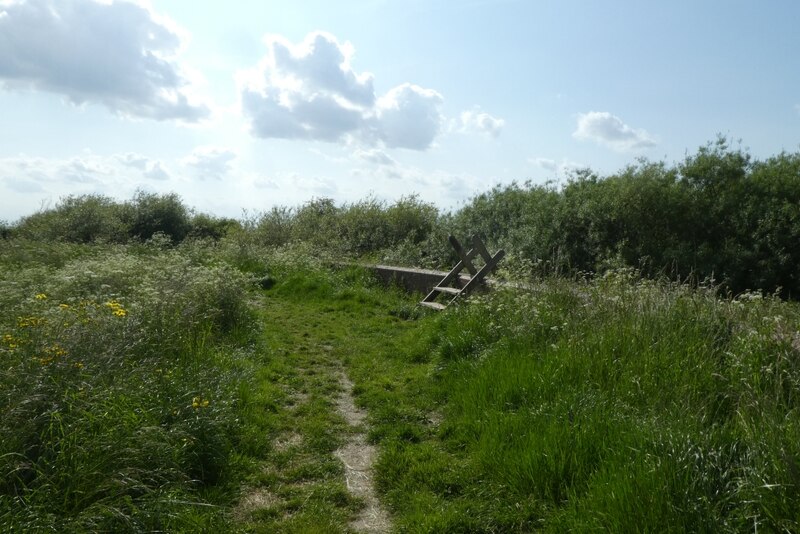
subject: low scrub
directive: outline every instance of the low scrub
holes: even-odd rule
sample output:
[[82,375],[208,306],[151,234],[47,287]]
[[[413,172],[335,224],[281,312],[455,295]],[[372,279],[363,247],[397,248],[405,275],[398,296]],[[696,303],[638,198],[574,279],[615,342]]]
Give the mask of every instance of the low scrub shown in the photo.
[[[800,310],[796,305],[754,292],[721,300],[713,288],[693,290],[684,286],[643,280],[624,269],[587,283],[553,279],[526,289],[503,290],[471,299],[469,303],[441,315],[427,335],[435,356],[432,392],[427,400],[441,419],[434,434],[417,422],[398,435],[399,421],[387,416],[377,432],[387,434],[379,467],[379,484],[398,513],[398,523],[412,531],[459,531],[598,530],[620,532],[663,531],[798,531],[800,524]],[[394,415],[420,401],[394,398]],[[418,358],[416,349],[408,354],[409,364]]]
[[[220,509],[204,504],[230,471],[231,448],[238,430],[234,405],[238,377],[221,344],[245,339],[250,321],[244,300],[246,280],[238,271],[223,265],[198,263],[179,251],[147,246],[135,253],[129,248],[96,247],[80,256],[53,264],[19,263],[0,274],[0,481],[0,522],[7,531],[131,531],[207,529],[221,521]],[[7,242],[4,247],[23,246]]]
[[194,213],[174,194],[137,193],[130,201],[121,203],[98,195],[65,198],[54,208],[25,217],[13,225],[0,224],[0,236],[75,243],[117,243],[142,242],[161,234],[173,244],[196,240],[232,241],[245,247],[277,248],[300,243],[346,258],[433,268],[450,268],[457,258],[446,242],[450,233],[464,240],[478,234],[492,250],[505,248],[508,262],[537,275],[599,273],[618,267],[631,267],[649,277],[667,276],[675,280],[711,281],[722,290],[736,294],[750,290],[777,292],[786,299],[800,295],[800,246],[800,153],[785,152],[759,161],[721,137],[674,164],[641,160],[605,177],[584,168],[571,173],[562,185],[524,183],[499,186],[475,196],[454,212],[445,212],[414,195],[389,203],[371,197],[339,206],[330,198],[317,198],[296,207],[276,207],[238,221]]
[[60,200],[56,206],[22,218],[14,226],[0,225],[0,237],[6,239],[17,237],[49,242],[86,243],[113,243],[144,242],[156,235],[166,236],[173,245],[187,239],[218,239],[241,227],[237,221],[195,213],[182,202],[178,195],[173,193],[162,195],[138,191],[129,202],[122,202],[100,195],[69,196]]

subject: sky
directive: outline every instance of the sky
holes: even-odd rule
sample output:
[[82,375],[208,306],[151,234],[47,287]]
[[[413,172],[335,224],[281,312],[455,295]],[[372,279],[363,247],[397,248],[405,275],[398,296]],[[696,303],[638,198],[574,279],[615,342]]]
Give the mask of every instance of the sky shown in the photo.
[[793,0],[742,1],[542,0],[325,0],[245,0],[225,2],[194,0],[0,0],[0,220],[11,222],[75,195],[97,194],[127,201],[138,191],[177,193],[190,208],[219,216],[240,217],[281,206],[296,206],[315,198],[331,198],[342,205],[371,197],[388,203],[413,194],[446,210],[458,208],[477,194],[512,182],[563,183],[577,167],[609,175],[642,158],[676,164],[721,133],[759,159],[800,149],[800,3]]

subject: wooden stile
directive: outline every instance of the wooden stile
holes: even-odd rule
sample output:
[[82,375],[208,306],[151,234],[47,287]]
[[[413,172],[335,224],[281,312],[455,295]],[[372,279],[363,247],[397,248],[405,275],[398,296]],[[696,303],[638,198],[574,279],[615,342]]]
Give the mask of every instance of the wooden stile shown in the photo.
[[[449,241],[459,257],[459,261],[447,275],[428,294],[419,304],[438,310],[442,310],[460,297],[465,295],[474,290],[495,267],[505,254],[504,250],[499,250],[494,256],[490,255],[485,246],[478,236],[473,236],[471,250],[465,252],[459,241],[451,235]],[[470,273],[470,280],[461,288],[450,285],[458,281],[460,273],[465,269]],[[479,254],[484,261],[484,265],[478,270],[471,261]],[[448,299],[445,303],[436,302],[437,298],[443,295]]]

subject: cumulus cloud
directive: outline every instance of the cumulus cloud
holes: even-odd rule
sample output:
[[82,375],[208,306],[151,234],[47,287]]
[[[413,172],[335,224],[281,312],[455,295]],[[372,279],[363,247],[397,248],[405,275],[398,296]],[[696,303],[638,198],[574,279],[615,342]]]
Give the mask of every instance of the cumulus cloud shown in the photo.
[[57,176],[66,181],[88,184],[93,184],[100,183],[103,177],[113,174],[113,169],[104,162],[96,158],[82,157],[73,157],[65,162],[58,164],[55,170]]
[[443,100],[438,92],[411,84],[403,84],[392,89],[378,99],[375,94],[372,73],[357,73],[350,64],[355,50],[350,43],[340,43],[332,34],[314,31],[296,46],[278,35],[264,38],[269,53],[255,68],[237,75],[242,113],[249,122],[252,135],[263,138],[306,139],[330,142],[338,142],[355,138],[369,143],[420,150],[429,148],[440,129],[442,119],[438,110]]
[[545,170],[556,171],[558,167],[557,163],[554,159],[544,158],[538,157],[540,158],[536,158],[529,160],[533,163],[539,167],[545,169]]
[[232,170],[232,162],[237,158],[237,153],[232,149],[224,147],[210,146],[201,146],[194,149],[191,154],[181,160],[183,164],[197,169],[201,176],[220,179]]
[[95,155],[88,154],[65,159],[52,159],[24,156],[0,158],[0,179],[5,187],[18,193],[50,193],[59,192],[65,194],[80,193],[93,191],[107,183],[113,182],[115,178],[114,162]]
[[372,74],[356,73],[349,64],[354,51],[349,43],[340,44],[333,35],[317,32],[309,34],[303,42],[296,46],[279,36],[266,36],[265,41],[269,53],[255,69],[239,74],[242,111],[250,121],[252,135],[264,138],[304,138],[328,141],[335,141],[360,128],[365,109],[371,108],[375,99]]
[[45,191],[41,180],[47,176],[41,172],[40,168],[43,160],[39,158],[29,158],[22,156],[0,159],[0,181],[10,190],[19,193],[39,193]]
[[385,95],[378,100],[374,118],[370,121],[378,138],[383,141],[386,146],[423,150],[431,146],[434,139],[440,131],[442,120],[439,108],[443,101],[442,96],[436,91],[422,88],[416,85],[406,83],[392,89]]
[[583,164],[565,159],[563,159],[559,162],[553,159],[541,157],[529,159],[529,162],[541,168],[552,172],[557,175],[563,175],[575,170],[586,167]]
[[164,166],[160,161],[153,161],[144,169],[143,175],[149,179],[162,181],[170,179],[170,174]]
[[134,153],[126,153],[114,156],[117,161],[125,166],[141,170],[144,177],[154,180],[168,180],[171,176],[165,165],[161,161],[152,159],[142,155]]
[[379,149],[357,149],[353,154],[356,159],[361,161],[378,165],[388,166],[392,166],[396,165],[396,161],[383,151]]
[[22,155],[12,157],[0,158],[0,183],[9,190],[19,193],[43,193],[55,196],[65,195],[95,193],[117,196],[122,192],[131,192],[142,185],[142,178],[157,181],[169,180],[172,176],[163,161],[132,153],[110,155],[106,156],[85,152],[80,155],[63,159],[34,157]]
[[125,154],[116,155],[116,159],[121,163],[126,166],[136,168],[141,170],[145,170],[150,160],[148,157],[135,153],[125,153]]
[[143,5],[128,1],[64,0],[12,0],[0,3],[0,80],[6,88],[39,90],[63,95],[73,104],[98,103],[121,115],[160,120],[176,119],[187,122],[195,122],[209,116],[209,108],[190,96],[190,80],[185,67],[177,61],[183,42],[181,30]]
[[589,140],[621,152],[652,147],[656,145],[655,139],[645,130],[635,129],[627,125],[618,117],[608,112],[597,112],[593,111],[585,114],[579,114],[577,128],[573,134],[574,138],[581,140]]
[[505,125],[505,120],[493,116],[488,113],[477,110],[469,110],[461,113],[457,123],[457,130],[463,133],[468,133],[475,132],[484,134],[494,138],[498,137],[500,133]]

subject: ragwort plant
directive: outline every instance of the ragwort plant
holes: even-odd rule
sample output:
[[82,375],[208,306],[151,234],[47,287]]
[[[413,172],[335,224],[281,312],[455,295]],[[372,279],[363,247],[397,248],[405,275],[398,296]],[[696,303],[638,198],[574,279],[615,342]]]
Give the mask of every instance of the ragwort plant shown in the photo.
[[234,406],[236,376],[216,339],[242,340],[248,317],[242,289],[247,282],[239,272],[223,265],[197,265],[175,250],[138,256],[118,247],[42,272],[42,266],[5,270],[0,278],[0,489],[0,523],[4,530],[119,531],[202,529],[222,521],[221,509],[202,505],[229,469],[231,445],[236,433]]

